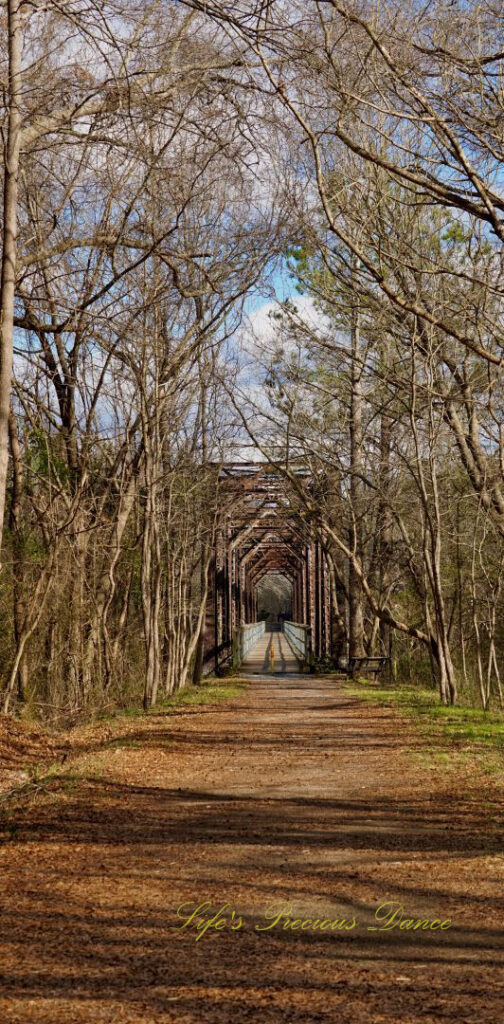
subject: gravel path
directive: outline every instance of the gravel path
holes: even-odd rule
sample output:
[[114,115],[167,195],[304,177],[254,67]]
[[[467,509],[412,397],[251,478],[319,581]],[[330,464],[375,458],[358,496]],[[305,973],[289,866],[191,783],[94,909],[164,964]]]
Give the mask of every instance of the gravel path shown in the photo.
[[0,1019],[18,1024],[108,1024],[266,1022],[315,1021],[367,1024],[501,1023],[504,1019],[503,856],[501,820],[485,806],[484,795],[465,778],[423,767],[411,751],[418,742],[392,711],[370,707],[346,696],[337,680],[289,676],[253,679],[243,695],[223,705],[179,709],[174,713],[132,720],[118,739],[83,753],[69,771],[11,810],[4,823],[0,862],[3,894]]

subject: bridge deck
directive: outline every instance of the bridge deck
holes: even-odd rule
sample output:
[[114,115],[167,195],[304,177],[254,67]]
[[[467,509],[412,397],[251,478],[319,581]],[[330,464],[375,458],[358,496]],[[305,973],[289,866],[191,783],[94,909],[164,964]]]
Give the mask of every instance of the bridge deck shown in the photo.
[[[301,671],[301,666],[290,645],[285,634],[278,632],[265,632],[248,653],[239,670],[245,674],[270,674],[297,673]],[[273,666],[271,666],[270,657],[271,645],[273,649]]]

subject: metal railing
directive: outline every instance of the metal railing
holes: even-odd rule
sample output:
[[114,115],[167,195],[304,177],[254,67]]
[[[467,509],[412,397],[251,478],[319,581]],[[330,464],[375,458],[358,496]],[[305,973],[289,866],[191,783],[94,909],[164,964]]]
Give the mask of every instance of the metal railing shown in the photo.
[[303,665],[309,665],[311,661],[310,627],[306,625],[286,620],[283,624],[283,631],[288,641],[296,656]]
[[262,635],[265,633],[265,622],[261,621],[239,626],[236,631],[235,638],[234,659],[235,667],[240,667],[248,652]]

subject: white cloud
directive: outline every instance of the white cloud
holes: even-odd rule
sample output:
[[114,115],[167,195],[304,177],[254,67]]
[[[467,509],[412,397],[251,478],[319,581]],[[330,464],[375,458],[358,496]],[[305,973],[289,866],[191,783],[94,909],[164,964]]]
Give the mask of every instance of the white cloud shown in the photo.
[[[268,360],[273,347],[280,343],[285,350],[294,344],[294,331],[290,332],[284,319],[279,320],[283,307],[278,301],[269,301],[246,316],[241,326],[238,337],[239,351],[245,356],[256,360],[261,364]],[[309,334],[318,336],[324,333],[327,322],[326,316],[316,307],[314,300],[310,296],[300,295],[289,300],[292,310],[294,323]]]

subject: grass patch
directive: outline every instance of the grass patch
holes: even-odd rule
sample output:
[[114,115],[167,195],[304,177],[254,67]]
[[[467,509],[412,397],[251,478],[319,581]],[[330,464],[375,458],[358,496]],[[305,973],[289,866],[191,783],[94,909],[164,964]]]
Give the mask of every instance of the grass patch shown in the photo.
[[158,714],[183,706],[194,706],[216,704],[240,695],[246,688],[247,684],[245,680],[235,679],[225,682],[211,678],[196,686],[190,685],[163,701],[147,712],[147,714]]
[[363,682],[344,683],[345,692],[367,702],[397,709],[405,717],[410,718],[426,744],[422,753],[415,752],[415,759],[428,765],[434,760],[441,767],[461,766],[462,762],[473,763],[486,774],[500,774],[504,772],[504,714],[497,709],[485,710],[464,706],[448,707],[440,704],[438,694],[433,690],[410,686],[385,687],[363,680]]
[[145,711],[141,705],[122,708],[118,707],[111,711],[100,711],[86,724],[101,723],[114,723],[121,719],[141,718],[146,715],[153,715],[160,714],[182,705],[196,706],[206,704],[214,704],[237,696],[242,693],[248,684],[247,680],[234,678],[226,681],[212,677],[208,677],[197,686],[190,684],[169,697],[162,699],[152,708]]

